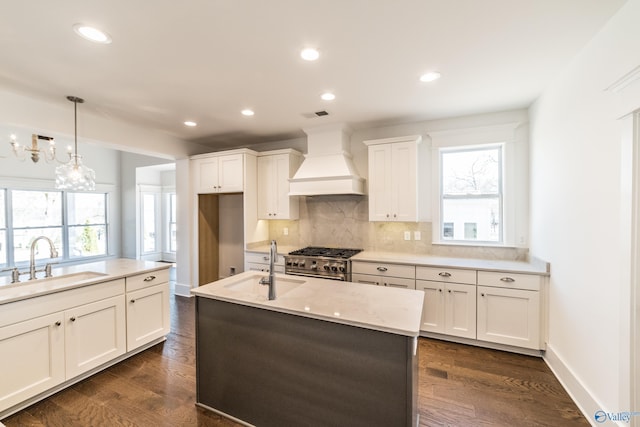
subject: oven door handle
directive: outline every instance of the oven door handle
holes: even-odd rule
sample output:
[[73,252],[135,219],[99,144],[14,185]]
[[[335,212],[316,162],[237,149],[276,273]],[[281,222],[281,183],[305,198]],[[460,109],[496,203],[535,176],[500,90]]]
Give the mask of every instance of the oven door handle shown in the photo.
[[285,270],[285,274],[290,275],[302,276],[307,277],[313,278],[328,279],[336,281],[346,281],[346,277],[335,277],[322,275],[312,274],[303,273],[288,271]]

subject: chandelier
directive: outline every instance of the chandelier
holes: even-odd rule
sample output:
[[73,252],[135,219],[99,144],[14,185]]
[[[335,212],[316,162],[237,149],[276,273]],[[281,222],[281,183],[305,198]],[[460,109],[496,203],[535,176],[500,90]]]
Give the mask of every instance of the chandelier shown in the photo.
[[87,191],[95,190],[95,171],[82,163],[82,156],[78,155],[77,142],[77,103],[84,103],[84,99],[73,96],[67,96],[68,100],[74,103],[74,151],[68,153],[69,157],[69,161],[61,165],[57,166],[55,171],[56,177],[56,188],[64,190]]
[[[19,159],[23,161],[26,159],[28,154],[32,161],[36,164],[43,157],[47,163],[57,161],[56,156],[56,149],[55,142],[53,137],[33,134],[31,147],[20,144],[17,140],[16,135],[12,134],[10,137],[10,142],[14,155]],[[39,140],[48,141],[48,146],[45,148],[41,148],[37,145]]]

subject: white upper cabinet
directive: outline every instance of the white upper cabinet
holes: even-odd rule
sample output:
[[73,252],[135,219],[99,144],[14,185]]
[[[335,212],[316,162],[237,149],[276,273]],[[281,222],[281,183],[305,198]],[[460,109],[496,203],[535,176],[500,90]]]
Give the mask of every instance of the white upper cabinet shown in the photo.
[[301,153],[290,149],[260,153],[257,159],[258,195],[257,205],[258,209],[258,219],[280,219],[293,220],[299,218],[299,197],[289,196],[289,179],[294,175],[301,163],[302,159]]
[[225,193],[242,192],[244,188],[244,177],[243,154],[229,154],[225,155],[198,158],[193,160],[195,167],[195,186],[197,194],[214,193]]
[[363,141],[368,147],[369,221],[392,221],[415,222],[421,220],[426,213],[420,202],[421,198],[426,201],[428,196],[419,194],[419,190],[422,186],[421,179],[419,172],[421,152],[419,148],[421,136],[412,136]]

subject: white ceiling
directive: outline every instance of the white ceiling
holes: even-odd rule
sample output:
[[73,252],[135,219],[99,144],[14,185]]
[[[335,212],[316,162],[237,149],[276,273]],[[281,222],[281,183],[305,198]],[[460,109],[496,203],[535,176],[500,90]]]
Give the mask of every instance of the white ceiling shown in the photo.
[[[277,140],[302,136],[301,128],[339,122],[358,127],[441,118],[527,107],[626,0],[190,0],[181,2],[173,0],[27,0],[0,0],[0,86],[33,98],[68,104],[65,95],[81,96],[87,101],[81,108],[106,117],[124,120],[188,140],[214,146]],[[106,30],[114,39],[111,45],[96,45],[77,36],[71,28],[76,23],[90,24]],[[318,47],[322,55],[317,62],[304,62],[298,52],[306,46]],[[428,70],[441,71],[441,80],[422,84],[417,78]],[[336,100],[329,102],[319,99],[324,90],[334,91]],[[326,109],[330,116],[307,118],[303,114]],[[243,107],[256,110],[253,118],[240,115]],[[198,122],[196,129],[183,126],[184,119]]]

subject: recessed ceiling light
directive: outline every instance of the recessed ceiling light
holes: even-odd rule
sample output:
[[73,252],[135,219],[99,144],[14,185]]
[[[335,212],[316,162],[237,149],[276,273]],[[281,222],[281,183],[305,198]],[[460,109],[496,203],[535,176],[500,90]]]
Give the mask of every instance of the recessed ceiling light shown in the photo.
[[186,121],[185,120],[184,125],[189,127],[193,127],[197,126],[197,123],[193,121]]
[[253,110],[249,109],[245,109],[241,111],[241,114],[245,116],[252,116],[256,113]]
[[81,24],[76,24],[72,27],[76,33],[82,37],[90,41],[103,44],[110,44],[112,41],[111,37],[105,32],[96,28],[87,25]]
[[321,99],[325,100],[326,101],[330,101],[335,99],[335,95],[334,94],[329,92],[326,92],[321,95]]
[[302,59],[309,61],[314,61],[318,59],[320,55],[319,51],[313,48],[306,48],[301,51],[300,55]]
[[420,81],[423,82],[429,82],[434,81],[440,78],[441,74],[440,73],[436,71],[431,71],[433,72],[428,72],[420,76]]

